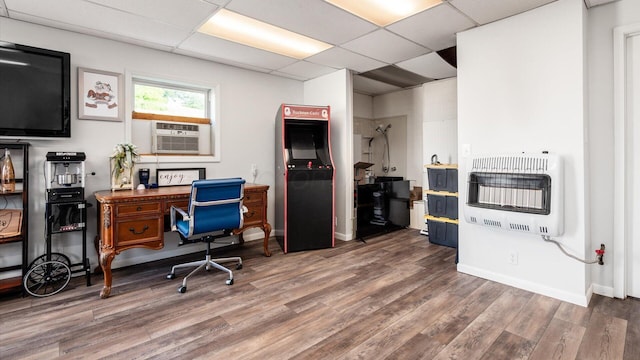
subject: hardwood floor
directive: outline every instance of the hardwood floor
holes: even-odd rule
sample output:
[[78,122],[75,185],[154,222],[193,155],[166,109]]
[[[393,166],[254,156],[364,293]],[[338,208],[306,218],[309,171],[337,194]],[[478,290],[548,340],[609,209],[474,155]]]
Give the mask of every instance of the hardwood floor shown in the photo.
[[74,278],[63,292],[44,298],[9,296],[0,298],[0,358],[4,360],[39,358],[124,359],[145,358],[172,359],[465,359],[640,359],[640,301],[636,299],[616,300],[594,295],[588,309],[457,272],[454,263],[456,250],[431,244],[415,230],[401,230],[363,242],[340,242],[332,249],[283,254],[274,240],[270,245],[273,255],[269,258],[262,256],[261,242],[251,242],[231,253],[243,256],[243,269],[234,272],[235,285],[225,286],[226,275],[219,271],[202,272],[189,279],[186,294],[177,293],[180,279],[188,270],[179,271],[175,280],[164,279],[172,264],[201,258],[199,254],[114,270],[114,283],[110,299],[100,299],[101,278],[95,275],[92,287],[85,287],[84,278]]

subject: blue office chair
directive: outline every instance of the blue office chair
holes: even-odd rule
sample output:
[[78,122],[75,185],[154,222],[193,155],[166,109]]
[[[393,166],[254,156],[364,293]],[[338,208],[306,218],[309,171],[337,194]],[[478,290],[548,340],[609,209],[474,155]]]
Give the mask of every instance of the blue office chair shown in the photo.
[[167,275],[167,279],[175,279],[175,269],[196,266],[194,270],[184,277],[182,284],[177,290],[181,293],[185,293],[187,289],[187,279],[196,272],[204,267],[208,271],[212,266],[228,273],[230,278],[226,281],[227,286],[233,284],[233,272],[217,262],[237,261],[236,269],[242,269],[242,261],[240,257],[235,257],[211,259],[211,243],[220,238],[230,236],[234,229],[243,228],[243,213],[247,211],[243,204],[244,188],[245,180],[240,178],[230,178],[228,179],[216,179],[196,180],[192,182],[191,193],[187,212],[179,208],[172,206],[170,211],[171,231],[177,231],[181,239],[180,245],[202,241],[206,243],[206,249],[205,260],[176,265],[172,267],[171,272]]

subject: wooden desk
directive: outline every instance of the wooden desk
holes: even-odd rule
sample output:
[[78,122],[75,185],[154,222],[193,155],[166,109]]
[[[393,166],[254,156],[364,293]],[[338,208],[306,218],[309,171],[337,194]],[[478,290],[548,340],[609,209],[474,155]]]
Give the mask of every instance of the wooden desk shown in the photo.
[[[126,190],[113,192],[109,190],[95,192],[95,196],[98,203],[99,262],[104,274],[104,286],[100,294],[101,298],[107,298],[110,294],[112,282],[111,264],[116,255],[125,250],[138,247],[153,249],[162,249],[164,245],[165,215],[169,214],[172,205],[186,209],[189,201],[191,186],[176,186],[142,190]],[[243,205],[249,210],[244,215],[244,223],[243,228],[234,230],[234,234],[240,236],[240,242],[243,242],[242,234],[247,229],[257,227],[262,229],[265,235],[263,247],[265,256],[271,256],[268,247],[268,240],[271,230],[271,226],[267,221],[267,185],[245,184]]]

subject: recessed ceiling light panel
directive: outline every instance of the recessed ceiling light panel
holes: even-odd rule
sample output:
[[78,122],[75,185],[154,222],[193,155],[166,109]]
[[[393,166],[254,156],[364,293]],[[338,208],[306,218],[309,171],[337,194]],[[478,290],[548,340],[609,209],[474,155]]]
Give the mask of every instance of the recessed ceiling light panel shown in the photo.
[[199,30],[199,32],[228,40],[264,50],[299,59],[303,59],[332,47],[332,45],[259,21],[255,19],[232,12],[225,9],[221,9],[204,24]]
[[367,20],[379,26],[386,26],[395,22],[413,15],[440,4],[443,0],[396,0],[392,1],[388,0],[324,0],[327,2],[352,13],[357,16]]

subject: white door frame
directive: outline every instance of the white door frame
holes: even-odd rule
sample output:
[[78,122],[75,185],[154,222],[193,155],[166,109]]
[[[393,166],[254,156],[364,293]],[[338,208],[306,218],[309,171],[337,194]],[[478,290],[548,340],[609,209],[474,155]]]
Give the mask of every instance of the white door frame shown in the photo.
[[614,55],[613,59],[614,83],[614,193],[613,236],[613,292],[615,297],[624,299],[627,295],[627,266],[626,253],[629,229],[632,223],[629,218],[629,205],[626,200],[627,188],[627,180],[630,171],[626,167],[628,154],[626,149],[629,145],[626,136],[629,127],[626,112],[627,105],[626,101],[627,97],[626,85],[627,71],[627,39],[632,36],[640,34],[640,23],[618,27],[614,29],[613,39]]

